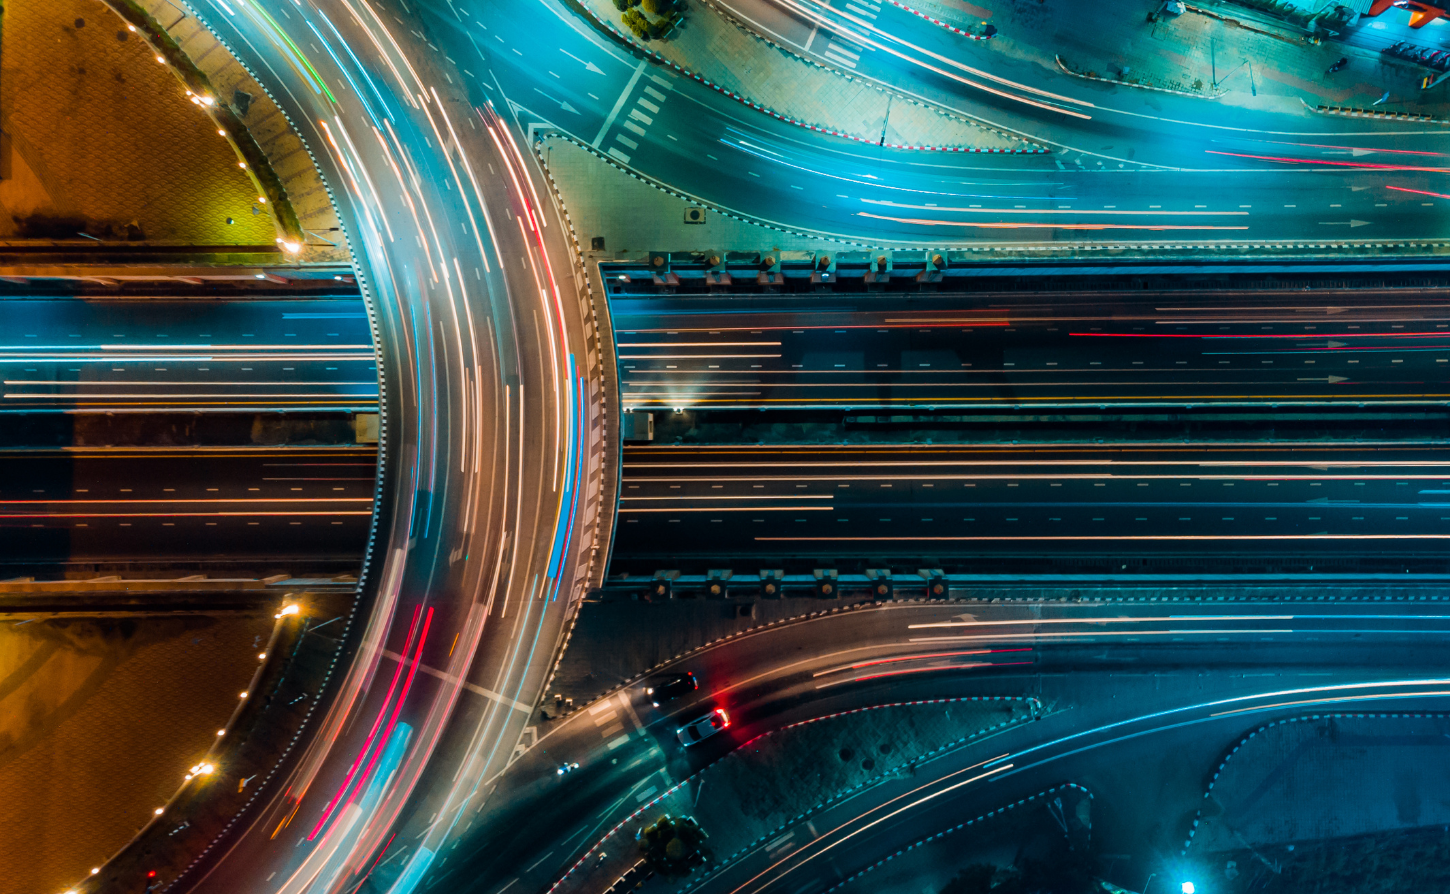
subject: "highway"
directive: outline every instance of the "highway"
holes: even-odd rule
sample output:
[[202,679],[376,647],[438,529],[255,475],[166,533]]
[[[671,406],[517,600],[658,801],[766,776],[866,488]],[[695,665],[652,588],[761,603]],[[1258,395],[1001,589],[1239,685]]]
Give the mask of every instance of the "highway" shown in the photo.
[[449,841],[460,810],[477,808],[487,796],[474,781],[507,760],[549,672],[564,624],[595,571],[603,398],[592,314],[570,253],[569,235],[536,168],[523,154],[508,107],[463,95],[457,70],[397,17],[345,0],[299,3],[209,0],[191,8],[275,98],[302,138],[333,196],[353,258],[377,357],[382,433],[372,515],[355,609],[329,631],[342,643],[318,681],[304,739],[288,747],[241,814],[213,830],[154,821],[103,871],[77,883],[77,890],[99,891],[130,883],[109,874],[159,847],[196,855],[153,889],[239,892],[325,890],[358,884],[396,836],[416,848],[386,883],[401,894],[417,885]]
[[7,299],[7,325],[0,333],[0,413],[111,413],[293,411],[377,412],[377,368],[366,313],[360,301],[355,296],[327,299],[218,301],[213,299],[173,300]]
[[5,452],[5,474],[0,481],[0,537],[6,542],[1,572],[10,577],[98,563],[205,568],[247,568],[358,573],[373,512],[377,459],[373,447],[346,448],[236,449],[165,449]]
[[[275,97],[308,146],[339,206],[376,342],[383,437],[359,606],[343,623],[343,647],[319,697],[306,742],[287,752],[240,819],[212,838],[156,820],[140,840],[189,847],[201,855],[181,876],[159,880],[155,889],[228,892],[376,890],[404,894],[460,872],[475,835],[517,806],[497,782],[538,705],[576,600],[600,578],[608,543],[600,535],[604,387],[594,319],[564,220],[528,148],[543,131],[564,132],[635,172],[756,220],[883,245],[1227,247],[1265,246],[1322,253],[1326,246],[1411,244],[1403,254],[1424,254],[1445,222],[1439,163],[1379,163],[1401,151],[1437,153],[1438,129],[1238,109],[1230,126],[1198,102],[1125,95],[1099,99],[1090,119],[973,98],[972,114],[1011,110],[1018,126],[1053,149],[1048,155],[1001,157],[873,151],[771,119],[679,76],[654,69],[554,2],[431,4],[422,11],[337,0],[204,0],[193,8]],[[1114,388],[1124,402],[1146,396],[1148,384],[1130,367],[1089,385]],[[1340,372],[1324,366],[1325,386],[1297,384],[1307,364],[1297,357],[1292,395],[1324,401]],[[523,846],[507,853],[547,883],[552,849],[525,859]],[[1386,373],[1354,398],[1416,390]],[[1206,365],[1168,380],[1185,401],[1202,383]],[[639,133],[624,126],[643,101],[658,108]],[[1381,632],[1396,661],[1417,654],[1396,638],[1404,629]],[[466,876],[472,886],[509,879],[497,869]],[[1377,343],[1376,363],[1408,358]],[[102,872],[77,888],[98,891],[111,880]],[[1050,348],[1091,364],[1084,348]],[[1254,626],[1234,635],[1257,640],[1271,633]],[[1360,675],[1389,679],[1399,664]],[[1175,352],[1155,345],[1155,362]]]
[[[1443,704],[1443,685],[1345,686],[1434,677],[1442,664],[1433,647],[1448,620],[1439,607],[1242,601],[1213,606],[885,603],[764,628],[696,650],[544,727],[534,745],[496,783],[513,808],[487,821],[460,847],[462,862],[438,879],[479,893],[516,885],[525,890],[601,891],[632,861],[632,831],[658,800],[679,788],[709,831],[729,839],[730,830],[710,827],[711,799],[698,774],[746,740],[793,722],[882,703],[978,695],[1032,695],[1047,707],[1043,719],[921,765],[907,787],[928,786],[968,765],[1012,753],[1020,781],[984,796],[988,803],[954,801],[948,812],[985,812],[1020,796],[1017,787],[1060,783],[1069,771],[1052,762],[1075,749],[1189,722],[1193,729],[1192,752],[1212,756],[1248,725],[1306,710],[1316,699],[1372,694],[1379,705],[1387,692],[1431,692]],[[796,891],[811,877],[844,875],[948,824],[923,807],[901,818],[890,834],[858,841],[833,869],[809,869],[799,879],[780,869],[784,891]],[[726,860],[688,883],[729,892],[782,855],[761,847],[736,862]],[[656,711],[642,692],[650,679],[686,669],[701,680],[701,692]],[[672,737],[676,726],[718,705],[730,711],[731,729],[685,751]],[[797,844],[830,845],[814,830],[834,829],[833,813],[807,809],[798,822]],[[869,821],[875,805],[888,802],[904,789],[889,780],[844,803]],[[554,770],[563,761],[578,761],[582,767],[562,780]],[[1185,687],[1212,697],[1184,701]],[[551,887],[565,865],[571,870],[562,885]],[[1281,693],[1299,687],[1317,687],[1290,698]]]
[[650,577],[659,568],[699,574],[710,568],[736,568],[752,578],[758,568],[785,567],[796,573],[824,567],[942,568],[957,573],[1087,568],[1099,572],[1151,565],[1207,571],[1283,563],[1328,572],[1363,562],[1366,568],[1444,572],[1443,543],[1450,535],[1450,476],[1444,447],[1385,444],[1332,445],[1260,444],[944,447],[807,447],[630,449],[625,455],[619,531],[610,573]]
[[855,293],[784,297],[686,295],[611,299],[625,410],[1006,409],[1097,407],[1444,405],[1450,396],[1450,317],[1428,292],[1378,290],[1288,295],[1246,289],[1235,294],[1177,293],[898,295]]

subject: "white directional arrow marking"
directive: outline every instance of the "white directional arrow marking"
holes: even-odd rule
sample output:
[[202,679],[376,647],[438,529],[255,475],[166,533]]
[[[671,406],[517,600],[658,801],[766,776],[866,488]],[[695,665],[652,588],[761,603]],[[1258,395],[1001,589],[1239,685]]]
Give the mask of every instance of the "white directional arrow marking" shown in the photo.
[[579,110],[578,110],[565,101],[557,99],[549,95],[538,88],[533,88],[550,101],[558,104],[562,110],[579,115]]
[[1371,224],[1367,221],[1357,220],[1353,219],[1349,221],[1327,222],[1318,222],[1322,225],[1345,225],[1354,228]]
[[599,74],[604,74],[603,70],[590,61],[584,60],[561,48],[560,52],[579,62],[585,66],[587,70]]

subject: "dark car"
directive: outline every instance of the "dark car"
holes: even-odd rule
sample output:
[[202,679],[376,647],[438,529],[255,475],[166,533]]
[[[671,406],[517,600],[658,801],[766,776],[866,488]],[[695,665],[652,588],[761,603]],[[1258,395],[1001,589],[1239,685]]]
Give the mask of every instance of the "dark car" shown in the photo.
[[654,706],[658,707],[665,703],[679,698],[697,690],[698,683],[693,673],[688,672],[662,678],[655,682],[646,690],[646,694],[651,697]]

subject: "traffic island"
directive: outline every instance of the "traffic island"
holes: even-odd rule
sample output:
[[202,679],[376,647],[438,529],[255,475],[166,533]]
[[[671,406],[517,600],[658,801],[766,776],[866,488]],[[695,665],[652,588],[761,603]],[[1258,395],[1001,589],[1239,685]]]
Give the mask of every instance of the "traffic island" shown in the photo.
[[635,837],[661,817],[690,817],[705,834],[711,859],[690,873],[684,885],[692,887],[766,841],[793,834],[789,830],[821,810],[878,785],[911,778],[923,763],[953,753],[983,738],[1037,718],[1042,708],[1035,698],[1019,696],[940,699],[888,704],[838,713],[791,725],[751,738],[714,763],[642,805],[586,851],[551,890],[552,894],[604,891],[622,877],[639,877],[641,859]]
[[707,1],[695,5],[685,26],[676,28],[667,40],[642,40],[621,23],[613,0],[573,0],[596,25],[667,70],[699,82],[759,112],[796,126],[856,142],[889,149],[1010,153],[1038,153],[1046,151],[1034,143],[926,104],[868,80],[840,72],[792,53],[748,30]]
[[928,835],[894,853],[856,871],[821,894],[877,894],[884,891],[918,891],[945,894],[1028,894],[1034,892],[1122,891],[1097,882],[1103,862],[1092,846],[1093,794],[1075,783],[1062,783],[964,820]]
[[1295,852],[1295,843],[1388,833],[1419,828],[1450,826],[1450,804],[1443,796],[1446,760],[1450,757],[1450,714],[1424,712],[1342,713],[1303,716],[1275,722],[1247,734],[1228,752],[1215,770],[1182,849],[1187,858],[1221,865],[1220,854],[1243,850],[1270,854],[1275,858]]

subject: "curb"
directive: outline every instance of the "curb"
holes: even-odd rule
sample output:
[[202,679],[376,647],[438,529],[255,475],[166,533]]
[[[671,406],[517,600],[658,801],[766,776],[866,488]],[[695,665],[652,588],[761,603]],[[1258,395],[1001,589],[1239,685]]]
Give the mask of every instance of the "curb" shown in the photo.
[[[630,48],[645,55],[652,62],[689,78],[756,111],[763,113],[785,123],[823,134],[863,144],[901,150],[1011,155],[1043,155],[1049,152],[1047,148],[1020,149],[988,149],[948,146],[914,145],[878,142],[831,128],[812,124],[781,113],[726,88],[666,58],[616,29],[613,24],[601,18],[592,10],[579,4],[587,14],[613,37]],[[827,68],[809,60],[802,60],[825,71],[836,73]],[[747,29],[740,29],[756,39],[765,40]],[[972,126],[985,127],[973,121]],[[940,114],[948,114],[932,109]]]
[[[1362,713],[1339,712],[1307,715],[1271,722],[1260,727],[1241,739],[1225,756],[1214,773],[1205,791],[1204,800],[1209,797],[1221,774],[1234,755],[1251,740],[1261,733],[1276,726],[1301,722],[1308,722],[1329,719],[1416,719],[1431,718],[1444,719],[1450,715],[1443,712],[1420,712]],[[1180,851],[1180,857],[1185,856],[1199,827],[1202,816],[1202,806],[1196,812],[1186,839]]]
[[1071,76],[1086,80],[1099,82],[1113,85],[1130,87],[1200,99],[1211,100],[1216,100],[1226,95],[1227,91],[1203,94],[1180,90],[1105,78],[1081,73],[1069,68],[1057,54],[1053,57],[1060,70]]
[[1450,124],[1450,119],[1400,112],[1382,112],[1366,109],[1320,105],[1311,106],[1301,97],[1306,108],[1315,113],[1344,117],[1417,123]]
[[1015,808],[1045,797],[1056,792],[1070,789],[1080,791],[1090,800],[1095,800],[1092,792],[1083,786],[1073,783],[1065,783],[1047,789],[999,808],[917,841],[889,856],[843,879],[835,885],[824,890],[821,894],[831,894],[859,878],[914,849],[928,844],[967,827],[1005,813]]
[[[100,0],[103,4],[142,38],[161,64],[165,65],[187,90],[188,96],[210,119],[238,156],[240,166],[266,201],[267,210],[286,241],[298,246],[306,245],[306,235],[289,200],[283,183],[248,127],[217,94],[209,78],[181,48],[176,39],[145,9],[133,0]],[[286,254],[289,261],[294,260],[290,248]],[[217,38],[217,46],[226,46]],[[200,23],[204,23],[200,17],[193,16]]]
[[[1040,701],[1033,696],[975,696],[892,703],[853,710],[792,724],[782,729],[803,725],[836,716],[881,708],[905,705],[959,702],[1019,701],[1028,703],[1030,713],[1022,720],[1008,720],[967,735],[954,742],[945,744],[921,756],[926,758],[990,733],[1000,731],[1004,728],[1035,720],[1041,707]],[[718,763],[745,746],[747,742],[730,751],[711,764],[704,767],[642,804],[614,826],[606,833],[545,890],[545,894],[552,894],[599,849],[603,842],[612,837],[627,825]],[[888,777],[897,771],[884,772],[840,792],[792,818],[773,831],[760,836],[726,859],[733,859],[758,844],[827,805]],[[773,730],[752,738],[750,742],[782,730]],[[693,880],[694,887],[707,879],[708,875]]]
[[952,32],[973,40],[984,41],[992,39],[987,37],[976,35],[938,19],[896,0],[887,0],[890,4],[911,14]]

